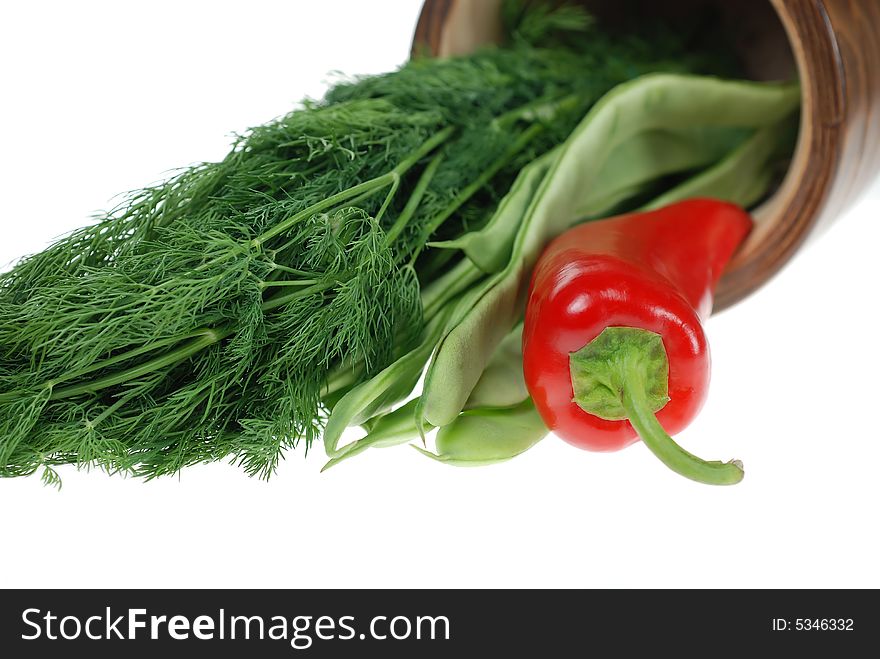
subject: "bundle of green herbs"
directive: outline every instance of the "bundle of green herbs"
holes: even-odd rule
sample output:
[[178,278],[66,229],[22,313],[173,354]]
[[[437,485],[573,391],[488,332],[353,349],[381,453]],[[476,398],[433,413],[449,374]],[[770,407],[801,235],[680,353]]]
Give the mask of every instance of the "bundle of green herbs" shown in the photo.
[[[784,154],[798,94],[794,86],[728,82],[692,74],[735,75],[727,47],[700,31],[649,25],[608,32],[575,6],[518,1],[505,3],[506,42],[463,58],[416,58],[394,73],[340,83],[324,97],[240,136],[224,161],[191,166],[164,183],[132,193],[114,211],[0,274],[0,476],[23,476],[41,469],[44,481],[58,483],[55,465],[72,464],[152,478],[198,463],[230,458],[250,474],[269,477],[286,449],[323,438],[332,465],[369,447],[395,445],[439,426],[438,449],[442,461],[477,464],[510,458],[545,435],[522,385],[517,329],[528,272],[544,242],[574,223],[622,209],[703,192],[750,204],[766,193],[777,158]],[[368,436],[340,448],[341,432],[354,424],[367,428]],[[425,374],[422,396],[400,406]]]

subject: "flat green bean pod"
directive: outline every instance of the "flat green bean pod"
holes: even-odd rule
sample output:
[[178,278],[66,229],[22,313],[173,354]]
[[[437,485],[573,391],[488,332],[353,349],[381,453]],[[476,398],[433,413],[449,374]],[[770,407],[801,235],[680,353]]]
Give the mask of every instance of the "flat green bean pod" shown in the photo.
[[484,408],[512,407],[521,403],[529,397],[522,369],[522,334],[523,326],[520,322],[499,344],[466,402],[465,410]]
[[419,431],[415,423],[415,409],[419,399],[413,399],[395,410],[373,418],[365,426],[368,431],[366,436],[348,444],[341,449],[326,463],[322,469],[324,471],[371,448],[386,448],[405,444],[418,437]]
[[652,210],[687,198],[700,197],[711,197],[748,207],[758,202],[765,195],[774,175],[772,158],[783,144],[794,141],[797,126],[796,117],[789,117],[776,124],[758,130],[745,142],[720,162],[663,194],[644,206],[642,210]]
[[407,397],[415,387],[433,350],[437,340],[441,335],[451,311],[451,308],[430,322],[426,328],[421,343],[391,364],[372,378],[348,391],[334,406],[325,428],[323,438],[326,453],[330,457],[337,457],[351,449],[344,448],[338,450],[338,444],[346,428],[359,425],[387,409],[395,403]]
[[[501,418],[487,413],[494,408],[516,408],[529,400],[522,370],[522,327],[520,323],[501,343],[489,363],[466,405],[467,410],[473,412],[473,418],[463,419],[461,415],[441,431],[444,437],[456,437],[455,443],[458,460],[464,460],[467,453],[466,436],[472,438],[474,455],[483,455],[482,443],[483,437],[475,420],[478,416],[485,427]],[[325,470],[370,448],[385,448],[407,443],[419,436],[420,430],[416,423],[415,413],[419,402],[418,397],[390,412],[377,416],[362,424],[368,435],[338,450],[325,466]],[[509,458],[523,452],[522,446],[535,443],[536,430],[533,424],[503,424],[503,430],[499,429],[499,434],[506,432]],[[500,438],[495,441],[494,457],[499,460],[504,453],[503,442]],[[426,432],[432,428],[421,428],[422,432]],[[529,437],[521,437],[525,431]]]
[[490,408],[471,410],[461,413],[453,423],[443,427],[438,431],[436,441],[437,454],[414,445],[415,449],[425,455],[443,463],[455,466],[484,466],[509,460],[531,448],[547,435],[548,431],[529,397],[517,406],[506,408]]
[[594,183],[590,186],[582,205],[576,211],[578,218],[597,218],[614,213],[621,203],[638,195],[662,177],[705,167],[718,162],[749,137],[751,130],[737,127],[715,127],[697,126],[680,129],[657,129],[644,131],[635,135],[614,149],[604,167],[600,170]]

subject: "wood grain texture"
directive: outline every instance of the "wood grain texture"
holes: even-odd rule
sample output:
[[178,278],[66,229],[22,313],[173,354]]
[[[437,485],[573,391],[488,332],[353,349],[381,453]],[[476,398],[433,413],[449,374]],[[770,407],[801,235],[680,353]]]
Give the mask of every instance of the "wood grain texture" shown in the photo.
[[[803,106],[798,144],[786,177],[772,197],[755,212],[757,226],[722,278],[716,297],[716,310],[732,305],[761,286],[785,265],[808,238],[817,236],[868,188],[880,169],[880,0],[743,0],[735,5],[741,17],[747,12],[768,21],[767,4],[771,6],[785,30],[767,31],[768,39],[786,39],[803,85]],[[486,27],[486,11],[498,11],[485,0],[425,0],[414,40],[414,51],[435,55],[464,54],[481,43],[492,40],[497,32]],[[741,49],[750,48],[749,37],[737,39]],[[751,66],[750,71],[760,78],[762,74]],[[645,0],[646,8],[659,6]],[[721,3],[723,9],[731,4]]]
[[431,0],[424,3],[420,13],[413,39],[412,52],[413,56],[423,55],[438,56],[441,37],[452,4],[454,0]]
[[880,167],[880,0],[771,0],[785,28],[800,76],[803,92],[803,104],[799,142],[788,174],[777,192],[761,209],[759,225],[731,265],[719,287],[717,304],[720,309],[743,298],[767,281],[786,264],[809,237],[815,237],[844,211],[871,184]]

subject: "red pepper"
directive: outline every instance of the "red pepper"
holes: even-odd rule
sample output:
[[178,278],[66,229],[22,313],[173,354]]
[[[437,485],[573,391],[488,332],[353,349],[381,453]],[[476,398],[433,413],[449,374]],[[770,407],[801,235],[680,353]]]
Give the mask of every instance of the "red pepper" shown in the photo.
[[550,243],[535,267],[530,290],[523,339],[525,380],[536,407],[548,427],[567,442],[584,449],[606,451],[622,449],[640,438],[669,467],[690,479],[713,484],[734,484],[743,478],[741,462],[706,462],[680,448],[669,435],[683,430],[698,413],[705,399],[710,375],[709,347],[700,321],[710,313],[715,286],[727,262],[753,225],[749,216],[739,206],[708,199],[696,199],[677,203],[654,211],[630,214],[577,226]]

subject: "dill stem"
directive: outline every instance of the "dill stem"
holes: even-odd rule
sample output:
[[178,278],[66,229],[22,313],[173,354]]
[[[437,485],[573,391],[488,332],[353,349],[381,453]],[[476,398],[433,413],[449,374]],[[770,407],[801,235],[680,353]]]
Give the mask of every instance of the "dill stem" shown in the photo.
[[130,400],[140,393],[139,391],[135,390],[123,396],[120,396],[117,401],[116,401],[95,418],[86,421],[87,427],[91,430],[96,429],[101,423],[118,410]]
[[[228,259],[232,256],[236,255],[236,251],[228,250],[210,260],[202,263],[194,268],[193,272],[201,272]],[[159,289],[168,284],[168,282],[163,282],[160,284],[152,287],[152,288]]]
[[270,311],[296,300],[332,287],[340,282],[339,278],[320,282],[302,289],[283,295],[278,295],[270,298],[263,303],[262,308],[264,312]]
[[313,285],[319,282],[315,279],[304,279],[302,280],[282,280],[264,281],[260,283],[261,288],[266,289],[272,287],[291,287]]
[[[353,207],[357,207],[361,205],[364,201],[374,195],[378,190],[372,190],[361,194],[347,201],[347,205]],[[283,247],[278,250],[283,252]]]
[[447,207],[428,222],[423,232],[419,247],[415,252],[412,258],[413,264],[422,247],[434,232],[466,202],[483,187],[522,150],[546,128],[541,124],[533,124],[523,131],[504,153],[486,169],[481,173],[479,177],[461,191]]
[[334,370],[329,376],[320,394],[322,398],[329,396],[357,383],[361,373],[353,364],[351,368]]
[[203,335],[170,352],[116,374],[109,375],[90,382],[79,384],[53,391],[50,400],[58,400],[88,393],[92,393],[121,384],[163,368],[174,365],[196,354],[202,350],[218,342],[232,333],[230,329],[204,330]]
[[401,176],[395,173],[393,175],[393,181],[391,187],[374,219],[377,225],[378,225],[391,203],[399,187]]
[[423,289],[421,297],[423,309],[423,315],[426,321],[430,320],[453,299],[485,275],[469,259],[464,258],[444,275],[434,281]]
[[311,273],[301,270],[277,264],[272,262],[271,267],[273,271],[278,271],[296,275],[300,276],[313,277],[315,273]]
[[[189,340],[185,345],[141,364],[133,366],[115,374],[108,375],[93,381],[72,385],[53,392],[49,400],[58,400],[88,393],[92,393],[133,380],[166,367],[173,366],[193,356],[202,350],[226,338],[234,332],[229,328],[214,329],[210,328],[201,328],[190,333],[152,343],[91,365],[84,369],[66,374],[47,382],[44,386],[51,389],[59,384],[75,379],[156,350],[163,347]],[[302,297],[327,289],[338,283],[338,280],[327,280],[287,294],[271,298],[262,305],[263,311],[270,311]],[[23,392],[14,391],[0,394],[0,403],[12,402],[23,396]],[[284,282],[267,282],[282,285]]]
[[314,215],[332,207],[364,192],[373,192],[392,183],[392,173],[391,172],[364,182],[328,197],[291,216],[251,241],[252,246],[258,247],[275,237],[285,232],[300,222]]
[[574,110],[585,98],[579,94],[572,94],[562,97],[544,97],[513,109],[496,117],[492,122],[493,129],[507,129],[519,120],[534,121],[540,119],[551,120],[561,111]]
[[387,173],[364,182],[330,196],[293,215],[265,232],[251,241],[252,245],[258,247],[273,238],[284,233],[300,222],[314,215],[367,192],[373,192],[388,186],[392,186],[410,169],[420,160],[444,142],[451,136],[455,129],[450,126],[436,133],[411,154]]
[[408,224],[421,202],[424,195],[445,155],[441,152],[433,158],[424,171],[418,181],[401,213],[386,234],[386,244],[392,244]]
[[440,131],[424,142],[419,149],[415,151],[397,165],[391,173],[395,172],[401,177],[425,156],[430,153],[448,139],[455,131],[454,127],[450,126]]
[[200,329],[195,331],[161,340],[130,350],[110,358],[94,363],[88,367],[67,373],[48,381],[47,386],[54,387],[62,383],[70,381],[101,370],[159,349],[177,344],[181,342],[204,336],[212,330]]

